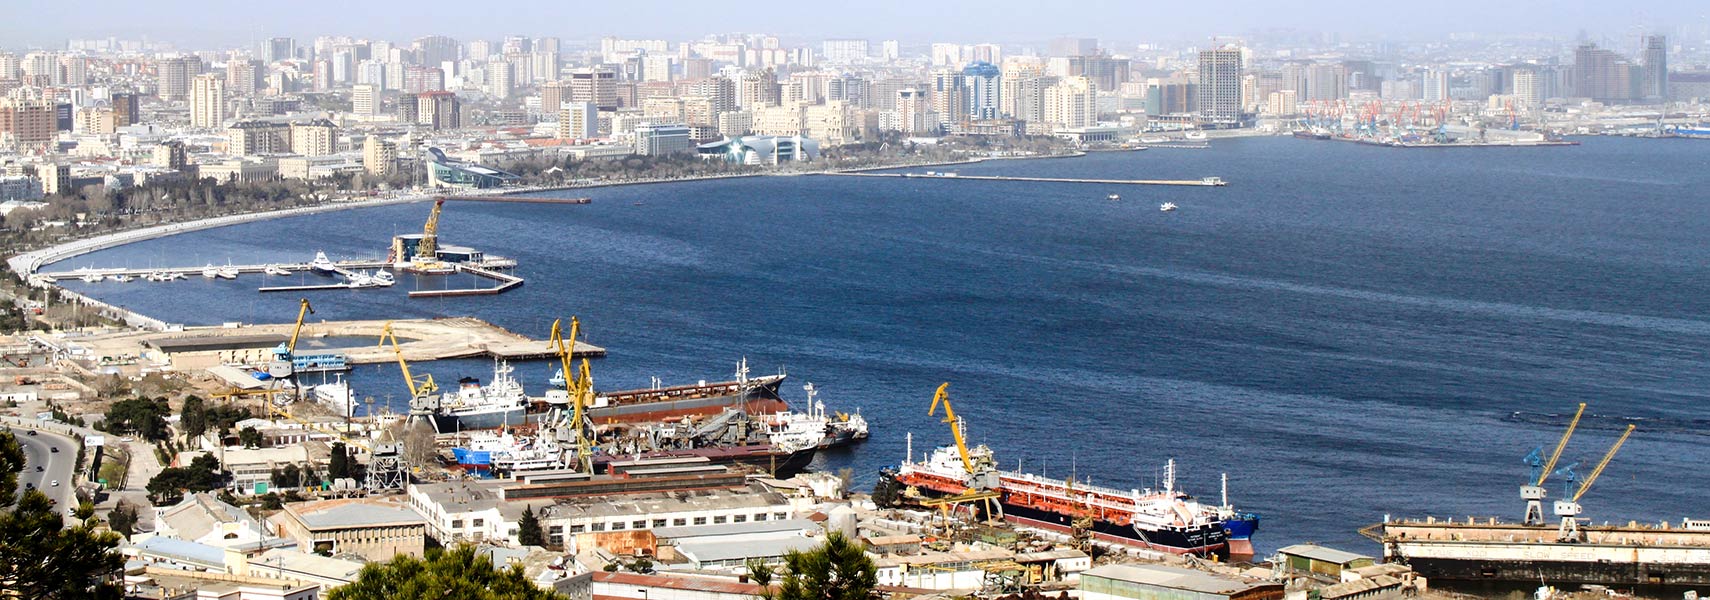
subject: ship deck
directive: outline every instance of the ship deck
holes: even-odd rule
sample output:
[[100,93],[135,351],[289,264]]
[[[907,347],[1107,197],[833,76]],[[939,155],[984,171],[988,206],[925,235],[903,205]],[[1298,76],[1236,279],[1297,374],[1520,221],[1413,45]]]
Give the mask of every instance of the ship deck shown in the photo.
[[[1559,527],[1555,522],[1532,526],[1490,518],[1478,519],[1469,517],[1462,521],[1429,518],[1421,520],[1393,520],[1366,528],[1367,537],[1382,542],[1400,541],[1417,542],[1519,543],[1524,544],[1557,543]],[[1679,524],[1630,522],[1626,524],[1584,524],[1580,526],[1585,545],[1660,546],[1710,548],[1710,530],[1701,522],[1690,522]]]

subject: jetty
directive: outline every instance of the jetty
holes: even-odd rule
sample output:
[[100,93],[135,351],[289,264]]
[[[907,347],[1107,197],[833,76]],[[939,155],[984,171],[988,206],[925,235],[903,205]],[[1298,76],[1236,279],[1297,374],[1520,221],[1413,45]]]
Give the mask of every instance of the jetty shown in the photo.
[[[514,259],[494,257],[474,264],[453,263],[450,272],[467,274],[497,282],[494,287],[410,291],[407,295],[412,298],[450,297],[501,294],[524,284],[523,278],[497,270],[515,266]],[[123,268],[83,268],[71,271],[41,272],[30,276],[37,283],[54,283],[60,280],[75,280],[96,275],[102,281],[122,276],[144,283],[150,275],[178,275],[182,279],[200,276],[208,266],[195,267]],[[309,262],[260,265],[212,265],[213,268],[242,274],[260,274],[275,278],[284,278],[307,272],[314,272]],[[261,293],[371,289],[389,287],[354,285],[347,281],[265,286],[258,288]],[[386,261],[377,259],[336,261],[331,270],[347,278],[359,271],[388,269],[393,266]],[[268,275],[275,272],[284,272],[284,275]]]
[[592,203],[592,199],[587,197],[553,197],[531,196],[501,195],[467,196],[453,195],[451,196],[442,196],[445,201],[462,201],[512,203],[566,204],[575,205],[583,205]]
[[[391,347],[378,345],[382,329],[389,323],[399,339],[399,348],[406,360],[415,361],[474,358],[524,360],[556,356],[556,349],[549,341],[533,339],[477,318],[459,317],[455,318],[304,322],[299,348],[318,347],[339,348],[350,365],[397,363],[398,357]],[[96,335],[77,339],[76,343],[94,357],[145,356],[159,354],[157,342],[168,340],[205,340],[213,344],[223,338],[238,340],[267,335],[286,337],[291,335],[294,323],[186,327],[161,332],[137,331]],[[577,340],[572,351],[575,357],[598,357],[606,355],[607,349]]]
[[872,177],[915,178],[941,180],[966,180],[1028,182],[1108,184],[1125,185],[1151,185],[1174,186],[1211,187],[1224,186],[1228,183],[1218,177],[1207,177],[1195,180],[1168,180],[1104,179],[1082,178],[1056,178],[1012,176],[961,175],[953,173],[881,173],[859,172],[837,172],[828,174],[841,176]]

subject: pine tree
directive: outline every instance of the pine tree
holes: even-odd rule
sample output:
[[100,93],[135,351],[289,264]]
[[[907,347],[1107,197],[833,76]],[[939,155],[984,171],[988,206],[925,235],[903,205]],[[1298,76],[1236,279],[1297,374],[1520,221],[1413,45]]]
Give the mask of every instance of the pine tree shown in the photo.
[[471,600],[564,600],[564,596],[540,588],[527,578],[518,564],[505,569],[496,569],[488,558],[475,553],[473,547],[465,545],[450,550],[432,549],[421,559],[401,554],[387,563],[371,563],[363,567],[355,581],[333,590],[326,595],[327,600],[366,600],[380,598],[453,598]]
[[533,512],[531,507],[527,507],[519,522],[518,535],[518,541],[521,545],[532,546],[544,546],[545,542],[544,535],[541,524]]
[[876,566],[860,546],[839,532],[833,531],[828,535],[824,544],[810,551],[793,551],[786,556],[783,577],[772,600],[872,600],[877,583]]

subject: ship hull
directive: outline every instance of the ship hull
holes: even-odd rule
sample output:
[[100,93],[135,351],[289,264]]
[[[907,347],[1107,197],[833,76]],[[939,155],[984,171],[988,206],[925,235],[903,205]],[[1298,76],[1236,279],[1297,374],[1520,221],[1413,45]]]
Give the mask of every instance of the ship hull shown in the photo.
[[496,429],[501,427],[522,425],[527,422],[526,410],[520,406],[510,410],[457,415],[453,414],[435,414],[432,419],[438,433],[450,433],[460,431],[488,429]]
[[1529,591],[1537,588],[1541,582],[1559,588],[1575,588],[1587,585],[1597,585],[1655,593],[1674,593],[1710,585],[1710,564],[1651,564],[1628,562],[1589,562],[1573,561],[1418,558],[1406,560],[1408,564],[1434,587],[1485,593],[1499,593],[1511,591]]
[[[1174,554],[1216,555],[1227,556],[1228,551],[1227,539],[1221,528],[1214,526],[1201,527],[1182,530],[1144,530],[1100,520],[1093,523],[1092,532],[1095,538],[1112,543]],[[1072,517],[1008,502],[1001,502],[1005,520],[1019,524],[1069,534],[1073,532]]]
[[772,450],[768,445],[745,447],[715,448],[663,451],[621,456],[600,456],[595,458],[596,470],[604,471],[611,462],[635,460],[683,458],[706,458],[709,464],[746,467],[758,471],[768,473],[779,479],[787,479],[806,470],[818,450],[811,448],[791,453],[785,453]]
[[[612,404],[587,408],[590,418],[596,423],[626,423],[656,421],[690,416],[713,415],[740,403],[752,414],[762,414],[787,410],[789,405],[780,401],[777,390],[783,378],[777,378],[771,381],[760,382],[740,391],[702,395],[691,392],[673,396],[668,391],[640,390],[609,393]],[[735,388],[735,383],[716,384]]]
[[1257,531],[1259,524],[1259,516],[1252,514],[1239,514],[1235,518],[1227,519],[1224,523],[1230,554],[1238,556],[1254,556],[1255,550],[1251,541],[1251,536]]
[[1367,534],[1383,544],[1386,561],[1408,564],[1435,586],[1487,591],[1532,590],[1543,584],[1565,588],[1593,585],[1667,593],[1710,584],[1710,523],[1699,521],[1678,525],[1582,526],[1579,541],[1558,542],[1558,528],[1471,520],[1463,522],[1435,521],[1393,521],[1382,524],[1382,536]]

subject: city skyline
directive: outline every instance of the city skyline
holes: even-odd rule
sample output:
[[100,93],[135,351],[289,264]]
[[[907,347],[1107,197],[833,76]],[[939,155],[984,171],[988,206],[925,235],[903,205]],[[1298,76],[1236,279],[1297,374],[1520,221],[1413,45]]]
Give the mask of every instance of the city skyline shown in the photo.
[[0,23],[0,46],[53,48],[75,38],[152,39],[192,48],[245,46],[273,36],[307,37],[337,35],[398,39],[433,34],[477,38],[518,34],[590,40],[606,36],[693,39],[722,32],[763,32],[805,40],[848,37],[899,39],[912,44],[939,41],[1037,43],[1062,35],[1097,37],[1119,45],[1205,41],[1279,31],[1295,31],[1347,40],[1426,41],[1456,34],[1523,35],[1570,38],[1580,35],[1636,40],[1647,33],[1710,37],[1710,13],[1678,0],[1652,0],[1620,4],[1591,2],[1487,4],[1463,0],[1435,3],[1430,11],[1415,11],[1404,18],[1349,0],[1320,0],[1307,7],[1280,8],[1256,3],[1145,6],[1096,2],[1043,5],[1002,0],[974,6],[963,4],[930,5],[890,0],[863,3],[863,10],[828,14],[785,2],[756,2],[734,11],[727,5],[680,2],[648,2],[654,13],[670,15],[670,19],[636,15],[628,4],[540,5],[525,13],[471,10],[468,4],[445,1],[345,3],[309,0],[270,10],[249,5],[191,0],[141,4],[102,0],[82,3],[74,15],[45,0],[22,0],[12,13],[25,16]]

